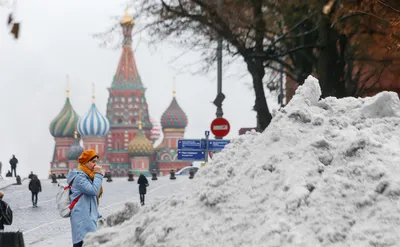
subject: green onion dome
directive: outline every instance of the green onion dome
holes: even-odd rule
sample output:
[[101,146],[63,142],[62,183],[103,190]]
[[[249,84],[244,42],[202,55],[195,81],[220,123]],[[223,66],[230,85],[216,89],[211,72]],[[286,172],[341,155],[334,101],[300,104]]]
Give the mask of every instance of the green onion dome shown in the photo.
[[49,129],[52,136],[58,138],[65,137],[69,137],[73,138],[74,136],[74,132],[76,129],[79,118],[78,114],[75,112],[70,102],[70,100],[68,96],[67,97],[67,98],[63,108],[56,118],[51,122]]

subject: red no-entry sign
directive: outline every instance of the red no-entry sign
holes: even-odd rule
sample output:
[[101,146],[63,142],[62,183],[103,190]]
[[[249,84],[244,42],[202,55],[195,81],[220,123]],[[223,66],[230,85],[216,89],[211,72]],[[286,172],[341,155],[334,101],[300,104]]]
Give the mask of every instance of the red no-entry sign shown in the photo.
[[230,126],[229,121],[223,118],[217,118],[212,121],[211,126],[210,128],[212,133],[217,137],[222,137],[226,136],[229,132],[230,130]]

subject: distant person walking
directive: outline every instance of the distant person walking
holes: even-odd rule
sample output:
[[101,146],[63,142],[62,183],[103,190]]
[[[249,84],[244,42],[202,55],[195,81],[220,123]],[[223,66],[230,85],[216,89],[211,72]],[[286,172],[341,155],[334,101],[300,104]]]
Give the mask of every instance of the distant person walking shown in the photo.
[[16,170],[18,162],[18,160],[15,156],[14,154],[11,160],[10,158],[9,164],[10,162],[11,168],[11,175],[14,170],[14,176],[17,177]]
[[140,199],[141,205],[145,205],[145,196],[147,188],[149,185],[147,178],[145,177],[143,173],[140,173],[140,175],[137,183],[139,184],[139,189]]
[[32,178],[29,184],[29,190],[31,191],[32,195],[32,203],[34,208],[37,207],[38,193],[42,191],[41,183],[37,176],[36,175],[32,175]]
[[12,223],[13,218],[12,211],[10,207],[3,199],[4,194],[1,191],[0,194],[0,231],[3,231],[4,229],[4,225],[11,225]]
[[73,208],[70,217],[73,247],[81,247],[83,244],[83,240],[88,232],[97,232],[97,221],[101,216],[98,211],[99,199],[103,193],[102,184],[104,173],[101,166],[97,165],[97,162],[99,158],[95,150],[85,150],[78,159],[79,167],[69,172],[67,176],[67,182],[68,184],[72,183],[70,198],[71,202],[77,199],[77,202]]

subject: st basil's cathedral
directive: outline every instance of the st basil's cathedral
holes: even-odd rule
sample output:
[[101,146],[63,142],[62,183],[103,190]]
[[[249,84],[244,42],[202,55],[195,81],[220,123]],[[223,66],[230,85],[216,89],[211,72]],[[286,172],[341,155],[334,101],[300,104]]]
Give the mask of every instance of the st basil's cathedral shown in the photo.
[[[136,174],[142,172],[148,175],[152,169],[156,169],[160,175],[168,175],[171,169],[180,169],[191,164],[191,162],[177,160],[177,143],[179,139],[183,139],[188,120],[186,115],[179,105],[174,91],[171,103],[161,117],[161,129],[149,115],[148,106],[145,95],[146,90],[138,72],[132,48],[132,30],[134,26],[134,21],[126,11],[124,18],[120,22],[123,32],[122,54],[114,77],[109,92],[106,115],[104,116],[96,107],[94,94],[92,98],[92,104],[89,109],[87,115],[79,116],[74,110],[69,97],[69,92],[67,88],[67,96],[64,106],[59,114],[50,124],[50,132],[55,140],[54,152],[50,166],[50,172],[58,175],[65,174],[79,165],[77,160],[83,150],[94,149],[99,155],[100,159],[98,163],[107,171],[111,172],[112,176],[126,176],[130,172]],[[164,138],[158,146],[154,148],[154,144],[159,138],[162,130]]]

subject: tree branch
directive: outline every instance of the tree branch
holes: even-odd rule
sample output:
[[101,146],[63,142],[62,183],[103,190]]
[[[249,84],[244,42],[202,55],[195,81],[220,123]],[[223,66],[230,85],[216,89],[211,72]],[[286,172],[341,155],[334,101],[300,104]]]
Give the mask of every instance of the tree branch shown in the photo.
[[271,45],[274,45],[279,42],[287,36],[288,34],[296,29],[301,25],[308,20],[318,12],[318,10],[316,10],[313,12],[304,19],[296,24],[282,35],[275,40],[273,41]]
[[400,10],[396,9],[388,4],[381,0],[377,0],[377,1],[386,7],[387,7],[394,11],[398,13],[400,13]]
[[341,22],[353,17],[362,16],[366,15],[371,16],[375,18],[379,19],[383,21],[390,22],[390,20],[386,19],[384,19],[373,14],[362,11],[357,10],[356,13],[355,13],[348,15],[342,17],[336,20],[331,24],[331,28],[332,28],[337,24],[335,23]]

